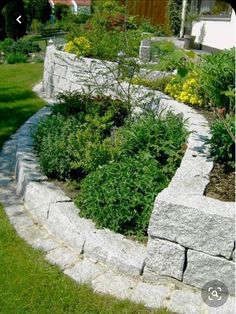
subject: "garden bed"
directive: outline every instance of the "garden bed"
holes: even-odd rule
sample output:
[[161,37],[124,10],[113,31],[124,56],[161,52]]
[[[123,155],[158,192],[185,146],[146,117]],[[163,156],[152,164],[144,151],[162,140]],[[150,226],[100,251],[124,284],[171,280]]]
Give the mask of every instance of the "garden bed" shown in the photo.
[[78,194],[75,198],[75,202],[80,210],[80,215],[93,220],[99,227],[106,228],[128,235],[143,237],[147,235],[147,229],[155,197],[161,190],[167,187],[176,170],[179,166],[184,152],[186,138],[187,134],[182,117],[168,112],[164,115],[158,114],[154,111],[143,112],[135,115],[130,115],[129,104],[103,96],[92,97],[76,93],[69,93],[59,96],[61,101],[52,108],[53,114],[39,124],[34,135],[36,149],[39,157],[39,162],[44,173],[50,178],[69,182],[71,179],[78,188]]

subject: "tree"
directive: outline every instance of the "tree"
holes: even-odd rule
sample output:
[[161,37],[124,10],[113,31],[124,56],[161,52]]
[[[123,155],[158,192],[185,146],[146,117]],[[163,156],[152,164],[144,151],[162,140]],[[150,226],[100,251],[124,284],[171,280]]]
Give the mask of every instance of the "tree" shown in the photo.
[[[21,37],[25,34],[26,30],[26,20],[23,2],[23,0],[14,0],[6,4],[6,5],[3,11],[4,15],[5,25],[5,30],[7,37],[9,37],[15,40],[19,39]],[[16,21],[18,20],[16,20],[20,15],[21,17],[21,24]]]
[[27,25],[30,26],[33,20],[33,19],[37,19],[38,21],[42,23],[46,23],[50,18],[51,14],[51,8],[48,0],[24,0],[24,5],[26,13],[27,21]]
[[70,7],[68,7],[68,5],[60,3],[56,4],[55,3],[54,10],[54,14],[56,18],[56,19],[60,20],[64,17],[63,16],[69,15],[68,14],[71,10],[70,11]]

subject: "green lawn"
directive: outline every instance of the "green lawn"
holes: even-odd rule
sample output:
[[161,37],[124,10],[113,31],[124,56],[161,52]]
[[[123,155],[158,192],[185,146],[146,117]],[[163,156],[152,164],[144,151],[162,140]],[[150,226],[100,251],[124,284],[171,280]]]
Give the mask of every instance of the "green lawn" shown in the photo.
[[[112,297],[108,296],[104,296],[94,293],[87,285],[78,285],[66,276],[61,273],[57,267],[51,265],[44,260],[44,254],[40,251],[33,249],[17,236],[13,228],[9,223],[3,209],[0,204],[0,314],[24,314],[33,313],[42,314],[79,313],[83,314],[108,313],[126,314],[151,313],[165,314],[169,312],[162,310],[153,312],[149,311],[142,306],[134,304],[128,301],[119,301]],[[18,65],[0,65],[0,148],[5,140],[29,117],[45,104],[31,91],[32,86],[41,79],[43,70],[41,64],[22,64]]]
[[26,120],[44,105],[44,102],[38,98],[36,94],[32,92],[32,88],[37,82],[41,80],[43,71],[43,64],[17,64],[15,65],[0,65],[0,147],[6,139],[18,129],[23,123]]

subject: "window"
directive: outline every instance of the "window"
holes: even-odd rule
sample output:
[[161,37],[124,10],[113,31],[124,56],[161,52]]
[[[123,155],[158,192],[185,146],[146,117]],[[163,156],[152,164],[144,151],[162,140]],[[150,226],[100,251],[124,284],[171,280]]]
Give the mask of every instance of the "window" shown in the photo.
[[204,16],[205,15],[215,16],[226,17],[230,16],[232,11],[232,7],[227,3],[223,1],[217,0],[201,0],[199,4],[199,13]]

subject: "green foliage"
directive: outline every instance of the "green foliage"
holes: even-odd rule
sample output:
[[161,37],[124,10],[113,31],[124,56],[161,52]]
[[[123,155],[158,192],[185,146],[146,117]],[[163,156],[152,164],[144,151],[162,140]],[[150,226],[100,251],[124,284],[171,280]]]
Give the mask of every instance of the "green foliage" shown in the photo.
[[82,181],[80,193],[77,198],[76,203],[80,210],[80,214],[84,217],[92,219],[99,226],[109,228],[113,230],[128,235],[133,234],[141,236],[145,235],[149,220],[151,211],[155,197],[167,184],[166,178],[153,159],[149,158],[136,158],[128,157],[126,160],[114,163],[108,164],[103,167],[98,169],[90,174]]
[[66,118],[58,114],[51,117],[40,122],[34,135],[35,146],[39,156],[39,163],[45,174],[50,177],[62,179],[70,177],[72,175],[71,166],[71,161],[73,157],[73,144],[70,143],[75,143],[76,139],[76,133],[78,126],[78,122],[74,117]]
[[51,9],[50,5],[48,0],[24,0],[24,4],[27,21],[28,26],[30,26],[33,20],[33,19],[37,19],[40,23],[44,24],[45,23],[50,19]]
[[205,97],[209,102],[213,106],[220,108],[225,108],[227,112],[235,112],[235,99],[232,95],[227,93],[227,91],[234,88],[235,84],[235,50],[233,47],[232,49],[219,52],[209,55],[204,56],[201,66],[200,77],[201,87],[204,93]]
[[211,128],[212,137],[209,142],[211,146],[211,154],[214,158],[218,162],[226,164],[230,168],[234,169],[235,161],[235,117],[227,115],[226,118],[217,119],[212,125]]
[[163,76],[165,77],[158,78],[154,80],[144,79],[146,78],[138,77],[134,78],[132,81],[133,84],[141,85],[152,89],[153,90],[157,90],[163,92],[165,92],[165,89],[166,87],[170,82],[173,76],[171,75],[167,75],[169,76]]
[[144,18],[142,18],[138,24],[138,28],[143,32],[154,34],[156,37],[160,37],[168,35],[165,29],[162,25],[152,25],[150,21],[148,19]]
[[12,38],[6,38],[2,41],[0,41],[0,51],[5,53],[5,52],[9,51],[10,47],[13,45],[14,41]]
[[[13,0],[6,5],[3,12],[4,12],[5,24],[5,30],[6,36],[16,40],[23,36],[25,34],[26,30],[26,21],[24,9],[23,2],[22,0]],[[22,18],[21,20],[21,24],[19,24],[16,20],[19,16],[20,14]]]
[[173,43],[169,41],[160,41],[152,43],[151,48],[151,60],[159,62],[155,65],[151,65],[151,66],[153,70],[166,71],[172,71],[176,69],[178,69],[177,70],[181,68],[186,70],[186,71],[185,76],[189,70],[193,70],[195,66],[195,63],[197,59],[195,53],[191,51],[192,52],[185,51],[184,49],[176,48],[174,44],[175,43]]
[[85,37],[89,42],[92,49],[90,56],[97,58],[109,60],[117,60],[118,53],[122,51],[128,57],[138,57],[140,43],[143,36],[141,30],[137,30],[132,18],[125,15],[125,7],[121,5],[116,1],[98,1],[94,3],[94,11],[85,24],[80,24],[68,21],[65,25],[65,29],[69,31],[67,39],[70,41],[80,37]]
[[168,15],[169,27],[173,34],[173,35],[178,36],[179,36],[180,32],[181,22],[182,1],[183,0],[169,0],[168,5]]
[[40,165],[47,176],[61,179],[82,177],[88,172],[107,161],[108,155],[100,156],[96,154],[97,151],[101,152],[100,145],[104,138],[109,136],[113,127],[118,127],[124,123],[124,119],[127,117],[128,113],[127,105],[117,100],[113,100],[108,97],[94,97],[78,94],[80,93],[68,93],[59,95],[59,103],[53,107],[53,116],[41,121],[34,134],[35,146],[39,154]]
[[[110,155],[109,162],[99,167],[84,178],[81,184],[81,189],[76,202],[84,217],[91,218],[100,226],[110,228],[115,231],[121,232],[125,234],[134,234],[138,236],[142,236],[146,234],[147,225],[149,221],[154,199],[158,192],[167,186],[177,167],[179,166],[183,151],[183,146],[186,136],[186,132],[183,127],[183,122],[181,117],[169,113],[164,117],[157,117],[152,113],[148,113],[132,121],[128,121],[125,126],[118,129],[114,132],[113,136],[105,140],[101,152],[104,154]],[[98,150],[95,155],[100,155]]]
[[36,42],[35,42],[31,39],[24,39],[24,38],[17,40],[19,41],[14,41],[10,38],[6,38],[4,41],[0,42],[0,51],[4,52],[5,54],[12,53],[10,54],[17,53],[24,54],[26,55],[33,52],[39,52],[40,50],[40,48]]
[[42,25],[37,19],[33,19],[30,26],[30,31],[35,34],[39,34],[41,30],[42,26]]
[[24,54],[17,52],[13,53],[8,53],[5,58],[7,64],[24,63],[28,62],[27,61],[27,56]]
[[107,227],[126,234],[131,233],[141,236],[145,234],[154,198],[157,193],[166,187],[180,163],[187,134],[183,126],[183,120],[181,116],[176,116],[170,113],[156,117],[153,111],[145,111],[142,115],[127,119],[129,112],[125,103],[102,96],[94,97],[73,93],[59,95],[59,103],[53,107],[52,115],[40,122],[34,134],[35,147],[39,157],[40,164],[45,174],[52,178],[67,179],[73,179],[81,182],[81,192],[78,197],[77,203],[81,209],[82,215],[94,219],[100,226]]
[[68,5],[61,3],[57,3],[56,5],[55,3],[54,10],[54,15],[56,18],[56,19],[60,21],[64,16],[68,15],[70,11],[70,7]]

